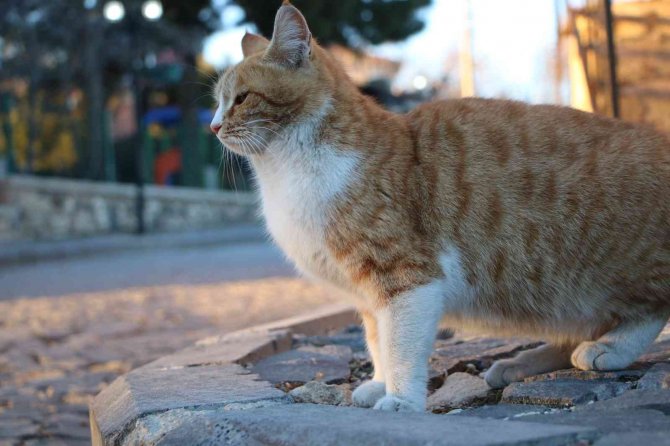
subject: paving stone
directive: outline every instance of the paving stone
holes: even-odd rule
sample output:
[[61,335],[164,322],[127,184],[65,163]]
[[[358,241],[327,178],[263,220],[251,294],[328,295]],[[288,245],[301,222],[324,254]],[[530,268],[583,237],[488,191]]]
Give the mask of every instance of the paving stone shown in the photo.
[[610,380],[626,382],[632,381],[636,381],[645,375],[647,367],[639,364],[638,368],[616,371],[609,371],[605,372],[595,371],[585,371],[573,368],[571,369],[560,370],[548,373],[527,377],[524,382],[545,381],[567,379],[572,379],[585,381],[602,380]]
[[620,395],[632,386],[628,383],[612,381],[586,381],[563,379],[557,380],[522,382],[513,383],[504,389],[501,401],[505,403],[513,403],[543,405],[555,407],[564,407],[613,398]]
[[475,338],[469,339],[456,337],[445,341],[436,341],[434,353],[430,356],[430,365],[436,372],[450,374],[456,372],[462,372],[466,370],[467,364],[473,364],[479,371],[489,368],[495,360],[512,356],[520,351],[540,345],[541,343],[526,339],[517,339]]
[[342,345],[350,347],[353,352],[361,352],[366,350],[366,346],[362,327],[358,325],[352,325],[335,334],[327,335],[307,336],[298,338],[298,342],[301,344],[307,344],[315,346],[336,345]]
[[144,367],[148,368],[163,368],[190,367],[202,365],[255,362],[259,359],[287,351],[291,348],[292,337],[290,331],[285,329],[279,329],[268,332],[264,330],[244,330],[221,336],[212,337],[201,340],[194,345],[167,356],[160,358]]
[[58,413],[48,417],[43,424],[42,433],[49,437],[56,437],[72,439],[77,439],[90,440],[90,430],[88,417],[83,414],[65,413]]
[[310,381],[304,385],[294,389],[288,393],[296,403],[307,403],[333,405],[351,405],[351,391],[347,385],[329,385],[319,381]]
[[647,409],[656,410],[664,413],[670,416],[670,390],[658,389],[652,390],[630,390],[617,397],[603,401],[599,401],[587,406],[580,406],[575,408],[575,412],[588,411],[593,411],[604,412],[625,409]]
[[260,361],[252,367],[251,371],[258,374],[261,378],[274,384],[278,384],[286,382],[303,383],[315,380],[327,383],[341,383],[347,381],[351,373],[349,363],[352,358],[352,352],[349,347],[336,345],[328,345],[321,347],[305,346],[269,357]]
[[448,415],[459,416],[468,416],[484,418],[499,419],[519,419],[527,416],[548,413],[566,409],[558,409],[545,406],[518,404],[507,404],[501,403],[501,404],[481,406],[464,410],[449,412]]
[[646,409],[624,410],[613,410],[606,412],[600,412],[584,410],[579,412],[563,411],[555,413],[528,416],[520,419],[525,422],[537,422],[545,424],[553,424],[590,427],[596,429],[603,434],[614,432],[637,432],[660,431],[670,432],[670,418],[659,411]]
[[670,363],[665,362],[653,365],[638,382],[636,388],[641,390],[662,389],[670,389]]
[[489,387],[482,378],[465,373],[455,373],[448,376],[443,386],[439,388],[436,392],[429,396],[427,404],[429,410],[450,409],[459,408],[495,402],[499,393]]
[[31,420],[29,419],[13,419],[0,419],[0,439],[13,438],[24,436],[36,435],[39,431],[39,425]]
[[628,446],[633,445],[666,446],[670,446],[670,436],[667,431],[659,431],[655,432],[647,432],[619,433],[606,435],[595,442],[593,446]]
[[95,427],[107,443],[115,443],[129,424],[148,413],[186,407],[200,408],[215,407],[224,407],[228,410],[241,407],[254,407],[269,404],[284,404],[290,402],[286,395],[266,382],[258,380],[258,376],[235,364],[168,369],[139,368],[116,380],[96,397],[91,406],[92,418],[95,422]]
[[273,444],[288,446],[300,445],[341,446],[359,444],[372,446],[393,445],[416,446],[421,445],[468,446],[519,445],[564,445],[594,438],[595,433],[589,428],[506,421],[468,417],[453,417],[431,414],[382,412],[365,409],[307,404],[295,404],[279,407],[270,407],[245,411],[170,411],[166,413],[151,415],[140,421],[141,425],[124,439],[123,445],[139,444],[152,445],[216,444],[254,446]]

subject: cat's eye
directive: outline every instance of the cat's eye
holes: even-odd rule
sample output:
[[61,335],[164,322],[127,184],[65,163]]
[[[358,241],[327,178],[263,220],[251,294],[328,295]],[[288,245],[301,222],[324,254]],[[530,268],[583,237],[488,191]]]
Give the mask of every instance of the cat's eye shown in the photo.
[[244,92],[237,95],[234,101],[235,106],[236,105],[239,105],[243,103],[246,99],[248,95],[248,92]]

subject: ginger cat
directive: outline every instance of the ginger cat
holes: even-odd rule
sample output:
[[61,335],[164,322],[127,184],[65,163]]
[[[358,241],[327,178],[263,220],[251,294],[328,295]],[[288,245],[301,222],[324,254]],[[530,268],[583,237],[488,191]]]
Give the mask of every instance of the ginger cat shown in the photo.
[[312,39],[304,17],[286,1],[277,13],[272,41],[248,33],[241,41],[245,59],[222,75],[214,90],[219,104],[211,127],[227,148],[250,159],[260,187],[263,211],[271,235],[302,272],[351,293],[360,311],[375,371],[373,380],[362,384],[353,395],[356,405],[389,411],[425,410],[428,359],[441,318],[455,328],[474,329],[493,334],[536,336],[550,343],[495,364],[484,377],[491,387],[501,387],[527,376],[573,366],[586,370],[609,370],[627,367],[652,343],[670,316],[670,141],[653,130],[557,106],[533,106],[511,101],[475,99],[441,101],[426,104],[403,116],[388,112],[360,93],[338,63]]

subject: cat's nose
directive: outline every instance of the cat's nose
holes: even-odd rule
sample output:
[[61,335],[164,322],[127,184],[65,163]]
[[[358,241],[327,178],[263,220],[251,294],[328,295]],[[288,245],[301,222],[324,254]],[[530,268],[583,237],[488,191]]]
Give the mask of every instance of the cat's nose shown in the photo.
[[220,122],[212,122],[210,125],[211,130],[212,130],[215,135],[218,134],[219,130],[221,129],[222,125]]

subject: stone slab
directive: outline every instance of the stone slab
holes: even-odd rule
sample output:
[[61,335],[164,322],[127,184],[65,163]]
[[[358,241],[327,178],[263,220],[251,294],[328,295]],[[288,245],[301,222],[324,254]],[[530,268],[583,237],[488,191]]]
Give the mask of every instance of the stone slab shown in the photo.
[[537,346],[542,344],[533,340],[521,339],[473,338],[465,338],[456,337],[443,341],[436,341],[435,350],[430,358],[430,365],[433,370],[440,373],[452,373],[465,371],[467,364],[474,364],[478,370],[488,369],[495,360],[513,356],[519,351]]
[[632,445],[665,446],[670,446],[670,436],[667,431],[659,431],[657,432],[646,432],[624,433],[619,433],[607,435],[596,441],[593,446],[628,446]]
[[582,439],[591,440],[596,434],[589,428],[493,420],[470,417],[453,417],[429,414],[380,412],[367,409],[325,406],[309,404],[295,404],[281,407],[268,407],[250,411],[187,411],[157,414],[141,420],[136,429],[140,429],[142,434],[134,438],[131,432],[125,444],[131,444],[132,439],[144,440],[145,445],[158,445],[209,444],[249,446],[275,444],[284,446],[303,445],[338,446],[361,444],[368,446],[395,445],[416,446],[420,445],[471,446],[534,445],[539,444],[550,446],[573,444]]
[[330,385],[317,381],[311,381],[300,387],[293,389],[289,393],[295,402],[300,403],[325,404],[328,405],[352,405],[351,391],[348,384],[336,385]]
[[621,410],[640,409],[647,409],[656,410],[670,416],[670,390],[655,389],[653,390],[633,390],[625,392],[619,397],[603,401],[598,401],[590,405],[577,407],[575,409],[576,412],[585,411],[591,412],[595,411],[602,412]]
[[452,416],[464,416],[505,420],[522,418],[526,416],[534,415],[538,415],[555,411],[562,410],[546,406],[517,404],[506,404],[503,403],[495,405],[489,405],[458,411],[448,412]]
[[294,383],[305,383],[313,380],[322,381],[326,383],[341,383],[347,381],[351,373],[349,363],[353,357],[350,347],[338,345],[327,345],[322,347],[305,346],[263,359],[253,366],[251,370],[265,380],[275,384],[287,382]]
[[555,407],[565,407],[613,398],[620,395],[631,387],[630,383],[611,381],[587,381],[564,379],[557,380],[522,382],[513,383],[506,387],[502,395],[502,402],[509,403],[543,405]]
[[625,382],[636,381],[640,379],[646,373],[646,368],[639,364],[639,368],[616,371],[608,371],[604,372],[596,371],[585,371],[577,369],[565,369],[529,377],[524,380],[525,382],[542,381],[569,379],[574,379],[584,381],[597,381],[608,380]]
[[289,398],[281,391],[262,381],[238,364],[194,367],[168,369],[138,369],[116,380],[96,397],[91,406],[91,419],[95,424],[92,431],[99,432],[100,444],[115,444],[127,429],[129,425],[139,418],[151,413],[186,407],[195,408],[202,408],[224,407],[228,409],[286,403],[290,402]]
[[665,362],[656,364],[648,370],[642,378],[637,382],[637,389],[647,390],[658,389],[670,389],[670,363]]
[[206,338],[189,347],[170,355],[162,357],[155,361],[146,365],[142,368],[161,369],[233,363],[244,364],[257,361],[263,358],[280,353],[285,352],[291,348],[292,338],[290,330],[286,329],[270,330],[244,330],[221,336]]
[[482,378],[465,373],[458,372],[448,376],[443,386],[429,397],[427,403],[429,410],[461,408],[474,405],[495,402],[496,398],[495,391],[490,388]]
[[526,416],[521,419],[525,422],[537,422],[545,424],[580,426],[585,426],[597,429],[602,435],[614,432],[631,432],[636,433],[652,431],[661,431],[670,432],[670,417],[665,416],[662,412],[646,409],[623,409],[604,412],[583,410],[579,412],[563,411],[555,413]]

